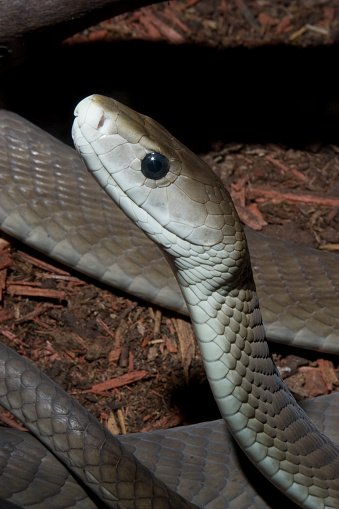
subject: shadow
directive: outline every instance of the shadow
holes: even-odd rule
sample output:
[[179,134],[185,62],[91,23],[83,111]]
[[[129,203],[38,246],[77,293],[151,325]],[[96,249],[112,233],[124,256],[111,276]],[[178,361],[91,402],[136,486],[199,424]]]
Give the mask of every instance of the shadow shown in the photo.
[[7,72],[2,78],[2,104],[32,121],[71,145],[70,131],[74,106],[84,97],[93,93],[109,95],[156,119],[185,144],[197,152],[207,151],[216,141],[265,142],[281,143],[299,149],[310,143],[339,144],[338,124],[339,118],[339,76],[334,65],[339,56],[339,46],[312,48],[299,48],[278,46],[255,49],[238,48],[222,50],[193,46],[178,46],[135,41],[130,42],[83,45],[79,46],[62,46],[42,53],[35,58]]
[[186,424],[193,424],[220,419],[221,415],[213,396],[202,365],[201,364],[200,369],[196,367],[194,376],[190,376],[189,382],[187,385],[182,379],[182,384],[176,386],[173,390],[171,397],[173,402],[176,407],[180,408],[181,413],[184,415]]

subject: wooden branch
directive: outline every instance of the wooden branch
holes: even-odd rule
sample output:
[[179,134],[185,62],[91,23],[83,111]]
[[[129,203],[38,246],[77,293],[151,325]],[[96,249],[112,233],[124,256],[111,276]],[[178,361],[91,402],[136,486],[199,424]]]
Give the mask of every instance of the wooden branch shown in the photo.
[[0,0],[0,58],[0,64],[4,67],[14,60],[22,60],[35,51],[40,51],[51,44],[59,42],[88,27],[125,12],[137,9],[146,5],[160,2],[160,0],[90,0],[33,0]]

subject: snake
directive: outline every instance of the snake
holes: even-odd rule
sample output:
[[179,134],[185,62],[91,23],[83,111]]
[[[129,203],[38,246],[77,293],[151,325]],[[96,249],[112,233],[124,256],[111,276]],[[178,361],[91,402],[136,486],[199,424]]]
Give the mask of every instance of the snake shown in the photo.
[[[77,106],[73,133],[75,145],[86,165],[109,197],[102,210],[105,219],[111,216],[110,198],[160,248],[177,278],[199,342],[212,390],[228,429],[248,457],[269,480],[298,504],[307,507],[339,507],[338,446],[319,430],[296,403],[281,379],[269,355],[244,232],[229,195],[218,177],[199,159],[154,121],[110,99],[92,95]],[[202,507],[225,507],[242,502],[244,507],[262,507],[266,506],[236,473],[234,480],[241,487],[227,494],[217,487],[219,500],[203,480],[199,495],[186,487],[178,488],[186,500],[178,496],[151,475],[130,452],[138,441],[146,443],[144,456],[149,455],[153,438],[132,438],[137,441],[125,451],[122,440],[111,445],[111,437],[81,408],[25,360],[3,346],[0,374],[1,403],[17,415],[88,485],[111,507],[192,507],[194,503]],[[21,150],[13,151],[10,163],[17,168],[16,185],[2,188],[0,205],[2,229],[19,237],[60,259],[66,251],[69,257],[66,262],[80,268],[86,263],[88,273],[95,272],[105,252],[109,251],[105,235],[91,252],[88,248],[88,232],[95,229],[76,222],[77,237],[70,235],[71,208],[65,223],[65,215],[43,216],[43,209],[48,210],[48,197],[37,201],[30,185],[17,184],[24,173],[24,151],[20,142]],[[174,449],[181,453],[180,443],[199,445],[205,455],[222,451],[218,466],[222,484],[227,477],[228,466],[220,466],[235,455],[226,439],[225,423],[221,421],[213,425],[209,423],[183,431],[173,430],[162,439],[177,441]],[[13,148],[16,129],[24,123],[15,115],[5,112],[1,115]],[[171,285],[163,292],[165,277],[160,273],[160,291],[153,291],[152,301],[162,303],[171,300]],[[58,152],[51,152],[58,168],[53,182],[59,191],[66,188]],[[120,450],[123,475],[112,473],[111,464],[117,465],[117,459],[107,461],[106,443],[110,453]],[[78,193],[84,200],[93,187],[91,180],[77,177]],[[327,319],[324,324],[324,345],[334,338],[335,320]],[[42,195],[53,185],[37,172],[34,185]],[[129,289],[130,279],[116,263],[117,275],[116,284],[125,279],[125,289]],[[42,169],[37,143],[35,138],[32,160]],[[140,260],[136,251],[133,256],[132,273],[140,272]],[[292,338],[305,346],[306,335],[293,331]],[[147,271],[132,289],[135,294],[140,294]],[[124,462],[129,464],[133,480],[124,481]],[[58,206],[64,209],[73,193],[74,187]],[[106,265],[101,271],[100,279],[109,278]],[[212,487],[216,480],[215,465],[210,474]],[[24,122],[26,135],[33,127]],[[93,211],[88,203],[88,217],[93,217]],[[136,487],[136,479],[142,480],[139,491]],[[95,431],[80,434],[80,428]],[[94,442],[102,456],[92,449]],[[33,442],[41,455],[46,453]],[[59,430],[55,439],[55,421]],[[101,467],[94,466],[94,456]],[[90,453],[78,454],[88,448]],[[208,464],[204,475],[208,478]]]

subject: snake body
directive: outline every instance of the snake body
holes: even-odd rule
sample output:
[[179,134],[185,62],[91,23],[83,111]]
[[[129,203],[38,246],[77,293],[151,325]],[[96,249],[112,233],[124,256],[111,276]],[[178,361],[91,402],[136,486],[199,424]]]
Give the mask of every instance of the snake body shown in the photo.
[[[180,239],[181,225],[177,231],[166,231],[166,257],[175,255],[175,261],[171,258],[170,263],[175,266],[180,283],[186,287],[184,291],[196,330],[198,336],[207,342],[216,341],[218,350],[212,351],[212,358],[206,348],[206,344],[202,344],[203,353],[208,366],[217,366],[208,368],[209,376],[217,383],[216,395],[220,400],[220,406],[237,438],[254,462],[259,463],[262,470],[268,470],[269,478],[273,472],[273,482],[280,485],[293,499],[307,507],[313,507],[314,503],[320,507],[338,507],[338,447],[316,429],[295,403],[279,378],[267,354],[257,301],[246,251],[244,238],[241,227],[227,194],[217,178],[207,170],[198,159],[185,149],[154,122],[116,103],[97,97],[94,101],[100,108],[100,117],[105,128],[114,126],[113,118],[118,119],[119,137],[127,136],[120,146],[126,147],[135,144],[135,137],[140,141],[143,155],[148,150],[164,150],[158,141],[160,131],[160,140],[165,144],[165,153],[174,151],[176,158],[179,154],[189,158],[189,165],[180,165],[180,172],[175,170],[172,176],[175,181],[161,187],[166,189],[170,185],[176,186],[181,175],[185,179],[194,167],[194,180],[198,174],[202,181],[198,186],[198,209],[200,209],[199,200],[204,195],[203,186],[209,186],[212,182],[218,200],[213,201],[212,207],[222,207],[222,215],[230,216],[235,224],[229,224],[229,218],[224,226],[226,237],[232,238],[231,229],[236,226],[237,245],[242,246],[240,250],[245,258],[232,257],[234,240],[228,244],[228,254],[226,259],[222,254],[225,249],[216,249],[213,261],[214,270],[218,270],[216,265],[223,265],[223,272],[227,266],[229,271],[226,277],[214,273],[212,278],[208,276],[211,266],[208,261],[210,257],[210,248],[215,249],[215,236],[212,243],[205,237],[203,224],[193,225],[191,233],[185,232],[185,239]],[[10,160],[11,166],[17,168],[16,177],[11,180],[6,171],[0,203],[2,228],[13,233],[20,231],[17,235],[27,240],[33,245],[39,245],[39,236],[42,232],[42,250],[49,251],[60,258],[66,254],[66,262],[82,268],[89,262],[89,272],[94,271],[98,265],[97,260],[103,260],[105,254],[111,250],[107,248],[107,237],[99,235],[94,251],[87,248],[90,244],[89,231],[93,235],[95,227],[90,224],[85,227],[86,221],[81,222],[70,202],[74,203],[74,193],[88,205],[85,197],[93,192],[95,202],[96,193],[90,180],[78,175],[70,189],[65,184],[66,177],[62,171],[63,159],[61,153],[51,151],[51,158],[56,159],[57,175],[54,183],[61,196],[64,191],[64,201],[59,201],[58,205],[62,212],[51,216],[48,212],[50,201],[48,197],[51,182],[45,178],[45,169],[50,165],[39,153],[40,145],[33,136],[30,154],[39,170],[33,179],[35,183],[32,187],[32,175],[25,170],[27,157],[23,145],[18,152],[12,151],[15,137],[13,133],[22,126],[22,121],[17,117],[5,112],[2,116],[6,140],[11,139],[11,143],[6,143],[5,168]],[[264,507],[265,503],[249,488],[244,488],[244,481],[238,473],[234,475],[239,488],[235,493],[230,488],[224,490],[222,479],[216,481],[217,475],[213,473],[215,469],[222,472],[221,478],[227,478],[227,468],[222,467],[224,458],[233,458],[234,454],[226,444],[226,450],[222,449],[226,435],[224,424],[218,423],[218,432],[214,432],[214,426],[203,425],[200,433],[197,427],[189,431],[180,430],[176,433],[184,434],[183,443],[188,444],[192,436],[199,437],[202,447],[206,441],[207,457],[211,447],[219,451],[223,450],[224,455],[215,463],[215,457],[207,461],[206,470],[211,469],[211,485],[216,484],[215,491],[211,490],[201,480],[195,484],[191,481],[181,484],[181,473],[171,477],[172,482],[175,477],[179,481],[173,483],[173,487],[179,490],[188,500],[192,500],[200,506],[213,507],[226,506],[227,500],[230,506],[234,503],[239,507],[240,500],[244,507]],[[32,418],[33,392],[38,398],[42,396],[38,388],[41,383],[41,375],[29,370],[33,369],[5,349],[2,354],[1,374],[0,375],[2,404],[15,411],[24,419],[32,422],[32,428],[37,427],[41,437],[41,426],[35,412]],[[69,467],[75,468],[75,472],[91,483],[98,485],[94,487],[110,507],[122,507],[124,502],[115,500],[118,492],[114,486],[112,490],[99,484],[91,469],[92,459],[89,454],[89,472],[86,465],[79,463],[79,452],[75,452],[75,461],[69,438],[60,441],[54,449],[59,455],[61,442],[61,456]],[[160,212],[160,223],[151,215],[144,214],[138,210],[138,216],[133,215],[133,219],[147,219],[149,236],[157,235],[157,242],[162,238],[163,226],[159,227],[164,217],[161,210],[156,207],[152,211],[155,216]],[[65,417],[73,407],[64,394],[59,398],[66,402],[62,420],[64,437],[74,436],[74,419]],[[132,273],[141,277],[134,293],[138,293],[147,279],[139,268],[138,255],[132,254],[132,271],[128,279],[132,280]],[[232,405],[225,408],[222,401],[225,395],[224,388],[219,389],[221,371],[223,376],[228,376],[233,386],[226,382]],[[189,507],[189,503],[179,499],[160,484],[160,490],[165,490],[170,507]],[[325,322],[324,344],[328,343],[327,338],[334,338],[335,322],[328,317]],[[17,370],[22,368],[32,374],[26,377],[31,384],[30,388],[23,390],[19,382],[22,377]],[[79,417],[78,422],[93,423],[96,434],[107,433],[102,430],[98,431],[96,424],[87,417],[80,408],[76,407]],[[42,432],[48,443],[55,440],[50,432],[54,425],[52,418]],[[101,215],[105,218],[111,216],[111,202],[104,199]],[[53,403],[47,403],[44,395],[41,410],[43,415],[51,411],[54,419]],[[140,453],[143,458],[150,457],[150,444],[157,440],[155,435],[145,440],[147,453]],[[43,379],[48,394],[60,394],[59,389],[49,385],[50,381]],[[119,201],[131,216],[133,208],[125,198]],[[98,128],[100,121],[86,129],[101,138]],[[196,227],[201,238],[195,243],[193,238],[187,240]],[[135,492],[126,496],[133,506],[137,507],[141,502],[135,502]],[[164,439],[167,443],[162,450],[168,449],[168,444],[175,441],[172,435],[166,435]],[[233,344],[225,343],[223,332],[225,325],[229,326],[227,338]],[[198,220],[199,214],[193,214],[189,210],[189,221]],[[83,151],[87,152],[89,146],[81,134]],[[243,309],[239,309],[239,301],[245,294],[246,300]],[[226,358],[220,348],[225,350],[225,344],[232,354]],[[188,244],[193,244],[193,253],[184,254]],[[77,236],[71,235],[72,228],[71,224],[75,220]],[[153,495],[150,499],[150,507],[156,507],[157,502]],[[96,441],[90,436],[88,444],[90,451]],[[209,441],[205,438],[207,433],[219,438]],[[93,209],[88,208],[87,218],[93,217]],[[118,262],[118,278],[124,279]],[[165,303],[167,297],[172,292],[168,291],[161,298]],[[26,134],[33,128],[29,124],[25,124]],[[321,317],[320,313],[312,311],[312,316],[316,318]],[[242,409],[243,413],[239,418],[234,411]],[[119,114],[112,113],[112,107],[118,107]],[[142,475],[142,479],[151,478],[148,472]],[[218,230],[220,222],[217,229],[210,223],[207,229]],[[174,448],[180,454],[180,441]],[[100,277],[105,280],[107,266]],[[7,397],[11,390],[15,390],[15,396]],[[166,477],[167,465],[160,474]],[[8,382],[10,373],[16,382]],[[152,266],[157,269],[158,256]],[[192,485],[196,486],[200,482],[200,488],[195,491]],[[105,133],[105,139],[116,136]],[[93,157],[91,151],[82,157]],[[213,278],[217,278],[217,288],[214,287]],[[105,469],[93,467],[96,473]],[[134,483],[129,477],[125,485]],[[153,292],[153,299],[157,299],[157,291]],[[314,331],[319,330],[319,322],[316,328],[313,321]],[[298,332],[293,331],[293,338],[298,337]],[[21,406],[27,406],[23,416]],[[196,270],[201,272],[198,282]],[[214,209],[212,216],[219,216]],[[245,375],[245,382],[238,375]],[[186,191],[192,188],[178,187]],[[123,468],[122,482],[126,474]],[[159,507],[164,507],[162,498]],[[85,500],[81,494],[78,500]],[[215,230],[214,236],[221,235]],[[160,279],[165,277],[160,271]],[[210,337],[213,329],[215,337]],[[192,450],[187,454],[192,458]],[[139,472],[139,467],[131,471]],[[300,337],[305,339],[305,334],[301,334]],[[69,153],[69,157],[74,157],[73,153]],[[252,338],[253,325],[255,333]],[[8,130],[8,122],[12,126]],[[105,435],[109,443],[111,439]],[[146,124],[148,131],[144,132]],[[150,192],[151,186],[145,192]],[[160,201],[162,207],[165,201]],[[37,507],[43,507],[43,502]],[[209,296],[212,291],[213,299]],[[80,126],[87,125],[87,121]],[[174,454],[172,448],[170,456]],[[312,463],[308,460],[312,456]],[[134,236],[135,241],[140,239]],[[109,445],[109,447],[122,447]],[[224,285],[229,284],[229,289]],[[93,105],[93,99],[89,102]],[[103,108],[105,112],[102,118]],[[119,284],[119,280],[113,283]],[[101,202],[102,198],[96,200]],[[128,452],[126,457],[130,458]]]
[[[112,201],[99,186],[93,186],[91,176],[85,171],[75,151],[24,119],[9,111],[0,110],[0,228],[15,237],[50,256],[108,284],[115,286],[144,299],[180,312],[187,313],[186,305],[174,276],[159,248],[152,242],[116,207],[112,210]],[[292,243],[286,243],[246,229],[254,274],[267,334],[270,339],[301,347],[333,353],[339,353],[339,278],[337,254],[321,252]]]
[[218,178],[207,165],[184,147],[157,123],[110,99],[100,96],[92,96],[80,102],[75,111],[76,118],[73,127],[73,139],[76,147],[90,172],[113,200],[163,251],[173,269],[185,299],[201,350],[207,376],[213,393],[225,422],[236,440],[251,460],[273,483],[293,500],[307,507],[336,507],[339,503],[339,447],[319,431],[298,405],[283,382],[269,355],[244,231],[229,195]]

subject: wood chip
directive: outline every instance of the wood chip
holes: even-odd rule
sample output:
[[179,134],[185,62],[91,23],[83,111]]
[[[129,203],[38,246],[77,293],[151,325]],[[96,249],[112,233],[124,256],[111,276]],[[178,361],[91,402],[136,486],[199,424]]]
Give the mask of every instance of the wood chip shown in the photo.
[[141,379],[152,376],[150,372],[145,370],[140,370],[129,373],[120,376],[106,381],[105,382],[93,385],[91,389],[80,391],[83,393],[90,393],[101,394],[108,390],[109,390],[130,384]]
[[26,296],[41,297],[45,298],[56,299],[60,301],[64,299],[66,295],[64,291],[55,290],[49,289],[38,288],[34,286],[18,285],[11,284],[7,286],[6,291],[11,296],[17,295]]
[[0,303],[2,300],[2,294],[4,289],[5,289],[7,274],[7,269],[3,269],[1,270],[0,271]]
[[178,335],[179,345],[179,349],[181,356],[182,365],[186,382],[188,383],[189,379],[189,369],[193,358],[195,354],[195,344],[196,340],[193,332],[191,324],[185,320],[179,318],[177,319],[172,319],[175,328]]
[[0,269],[3,269],[8,267],[13,263],[11,255],[6,244],[0,244]]
[[304,374],[305,378],[305,382],[304,387],[308,394],[308,397],[313,398],[311,397],[316,397],[321,395],[328,394],[328,390],[320,369],[306,366],[300,368],[300,372]]
[[1,412],[0,415],[0,420],[6,424],[10,427],[18,430],[27,432],[28,430],[27,428],[17,423],[14,419],[13,415],[10,414],[10,412]]
[[127,434],[127,433],[124,416],[122,411],[120,410],[122,409],[118,409],[117,412],[118,421],[121,429],[121,433],[123,434]]
[[263,198],[261,199],[269,200],[273,203],[288,202],[296,202],[309,203],[316,204],[320,206],[331,207],[339,207],[339,198],[336,196],[326,196],[318,195],[314,193],[305,193],[299,194],[287,193],[281,190],[277,189],[272,189],[266,186],[256,186],[250,185],[247,190],[247,195],[249,198],[258,199]]
[[335,243],[331,244],[326,244],[319,246],[319,249],[332,252],[337,251],[339,251],[339,243]]
[[17,256],[20,260],[31,264],[37,267],[50,272],[63,275],[70,276],[69,272],[55,266],[31,256],[26,253],[21,251],[17,251]]
[[52,307],[53,307],[53,305],[49,303],[42,303],[40,302],[35,308],[32,312],[28,313],[20,318],[16,320],[16,323],[20,324],[34,319],[35,318],[46,311],[48,309]]
[[157,309],[155,313],[154,323],[154,327],[153,332],[154,330],[154,336],[160,334],[162,315],[162,311]]
[[106,424],[106,428],[114,435],[119,435],[120,433],[119,427],[115,416],[113,412],[112,413],[111,411]]
[[339,381],[333,364],[331,361],[324,359],[318,359],[318,361],[317,362],[324,381],[326,385],[328,392],[332,391],[335,387],[339,385]]
[[184,421],[183,415],[178,412],[174,412],[169,415],[165,416],[162,418],[152,422],[148,425],[140,430],[142,431],[140,432],[146,432],[157,429],[167,429],[171,428],[176,427],[183,423]]

